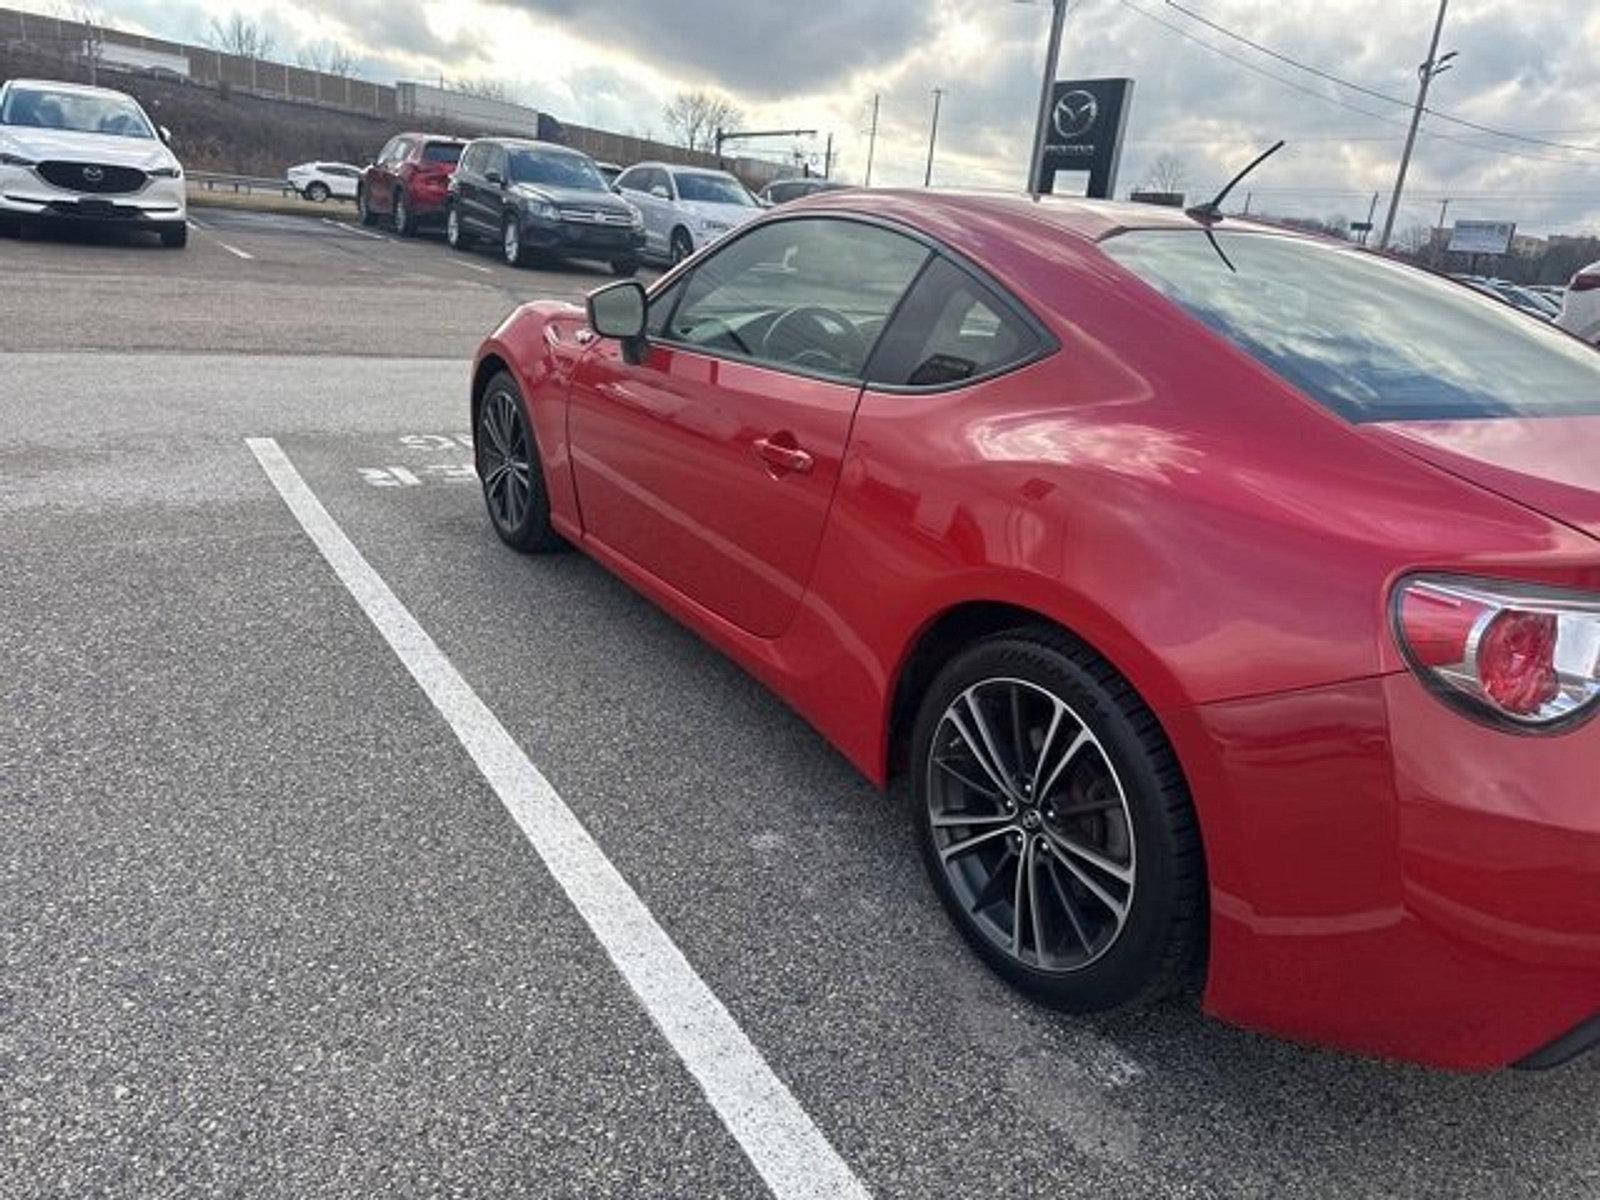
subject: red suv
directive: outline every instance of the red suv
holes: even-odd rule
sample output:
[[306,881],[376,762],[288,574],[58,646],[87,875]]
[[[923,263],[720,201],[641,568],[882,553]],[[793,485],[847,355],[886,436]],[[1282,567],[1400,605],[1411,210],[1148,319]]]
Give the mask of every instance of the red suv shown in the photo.
[[387,215],[401,236],[411,236],[425,223],[442,221],[449,179],[454,172],[465,145],[461,140],[421,133],[402,133],[391,139],[378,157],[363,173],[358,187],[357,202],[363,224],[372,225]]

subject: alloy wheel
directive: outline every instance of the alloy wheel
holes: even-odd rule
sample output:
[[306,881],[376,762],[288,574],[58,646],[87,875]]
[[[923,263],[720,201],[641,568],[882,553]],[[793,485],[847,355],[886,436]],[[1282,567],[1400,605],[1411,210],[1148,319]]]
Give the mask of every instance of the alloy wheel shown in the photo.
[[394,211],[394,222],[396,230],[403,233],[410,227],[408,210],[404,194],[402,193],[396,196]]
[[503,239],[505,261],[511,265],[517,265],[520,257],[520,234],[515,220],[508,220],[505,225]]
[[509,532],[521,526],[529,508],[532,490],[530,449],[526,430],[517,398],[507,390],[495,390],[485,398],[479,420],[479,435],[477,439],[478,470],[491,513],[497,524]]
[[1103,957],[1126,926],[1135,888],[1136,862],[1132,820],[1126,793],[1105,749],[1089,727],[1063,700],[1039,685],[1015,678],[982,680],[960,692],[943,713],[933,737],[927,764],[927,814],[939,862],[955,895],[984,937],[1015,961],[1035,971],[1058,974],[1081,970]]
[[453,248],[460,248],[460,223],[457,209],[453,205],[447,212],[446,227],[447,242]]

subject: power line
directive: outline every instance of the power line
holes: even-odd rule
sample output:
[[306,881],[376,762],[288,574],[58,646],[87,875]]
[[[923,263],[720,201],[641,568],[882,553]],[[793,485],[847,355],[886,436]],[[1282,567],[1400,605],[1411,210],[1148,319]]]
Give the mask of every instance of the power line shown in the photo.
[[[1255,73],[1291,89],[1325,102],[1401,129],[1406,129],[1406,122],[1371,110],[1296,82],[1240,56],[1236,55],[1145,9],[1131,0],[1117,0],[1122,6],[1194,44]],[[1600,163],[1526,153],[1485,145],[1479,142],[1437,131],[1424,129],[1419,132],[1420,137],[1451,142],[1473,150],[1505,157],[1583,168],[1596,168]],[[1340,140],[1366,140],[1353,138]]]
[[[1412,107],[1412,101],[1399,98],[1336,75],[1266,46],[1215,22],[1175,0],[1166,0],[1167,5],[1222,35],[1296,68],[1350,90],[1406,108]],[[1600,156],[1600,148],[1541,138],[1533,135],[1495,128],[1442,110],[1426,107],[1424,111],[1440,120],[1506,139]]]

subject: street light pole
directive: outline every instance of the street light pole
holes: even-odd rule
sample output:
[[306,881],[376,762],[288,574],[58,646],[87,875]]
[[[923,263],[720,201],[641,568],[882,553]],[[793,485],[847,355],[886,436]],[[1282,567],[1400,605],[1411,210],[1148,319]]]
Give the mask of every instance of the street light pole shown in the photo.
[[936,87],[933,91],[933,106],[924,183],[925,188],[931,186],[931,177],[941,101],[944,89]]
[[869,138],[869,146],[863,187],[870,187],[878,128],[880,102],[881,94],[874,94],[871,127]]
[[1052,114],[1054,88],[1068,0],[1053,0],[1053,15],[1044,68],[1029,173],[1029,192],[1036,200],[1042,191],[1044,158],[1047,142],[1047,133]]
[[1415,140],[1432,79],[1449,68],[1448,60],[1454,57],[1454,53],[1445,56],[1443,60],[1436,58],[1449,0],[1441,0],[1427,58],[1419,68],[1419,89],[1384,227],[1377,246],[1380,251],[1388,247],[1396,220]]

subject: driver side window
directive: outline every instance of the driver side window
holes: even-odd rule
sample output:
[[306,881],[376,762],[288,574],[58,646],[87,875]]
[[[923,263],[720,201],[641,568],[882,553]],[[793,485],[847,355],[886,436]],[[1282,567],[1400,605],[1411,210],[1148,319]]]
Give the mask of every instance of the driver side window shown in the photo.
[[839,378],[860,379],[871,351],[895,307],[929,257],[929,249],[913,239],[875,225],[835,218],[809,218],[773,221],[732,240],[702,263],[682,285],[682,295],[660,339],[703,352],[751,360],[782,369]]

